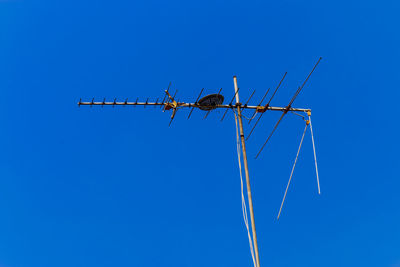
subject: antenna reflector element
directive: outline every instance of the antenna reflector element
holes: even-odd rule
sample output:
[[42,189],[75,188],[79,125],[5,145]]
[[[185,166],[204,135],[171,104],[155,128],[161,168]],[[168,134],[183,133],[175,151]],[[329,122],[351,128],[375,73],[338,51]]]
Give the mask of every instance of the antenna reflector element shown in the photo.
[[217,105],[221,105],[223,102],[224,98],[222,95],[218,94],[211,94],[206,96],[205,96],[198,101],[199,109],[206,111],[209,111],[215,109]]

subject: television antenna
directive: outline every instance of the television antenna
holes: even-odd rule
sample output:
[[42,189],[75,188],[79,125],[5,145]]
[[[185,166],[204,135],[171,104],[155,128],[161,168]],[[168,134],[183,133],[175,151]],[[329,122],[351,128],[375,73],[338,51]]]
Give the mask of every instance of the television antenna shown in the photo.
[[[203,87],[194,103],[176,101],[176,90],[173,96],[170,93],[171,82],[165,92],[164,97],[162,101],[149,102],[148,99],[144,102],[138,102],[138,98],[133,102],[129,102],[128,99],[122,102],[115,99],[111,103],[104,100],[100,102],[94,101],[94,98],[90,101],[83,102],[79,99],[78,106],[145,106],[150,106],[159,107],[166,111],[171,110],[172,112],[169,124],[170,126],[178,110],[184,108],[189,108],[188,120],[195,108],[207,112],[204,117],[205,119],[210,112],[216,109],[226,109],[220,121],[224,119],[228,111],[232,110],[235,116],[239,167],[240,171],[242,195],[242,203],[243,215],[247,229],[253,263],[255,267],[260,267],[259,254],[256,231],[253,205],[245,141],[249,139],[255,128],[266,111],[278,111],[283,112],[266,140],[260,149],[255,158],[258,158],[286,114],[292,113],[302,118],[305,123],[305,127],[291,172],[289,180],[282,201],[277,218],[279,220],[288,190],[307,128],[309,127],[311,133],[316,173],[318,190],[318,194],[320,194],[320,187],[314,140],[311,121],[311,109],[291,107],[293,103],[318,65],[322,58],[320,57],[302,84],[297,90],[287,105],[283,107],[277,107],[269,105],[280,87],[287,74],[285,73],[273,93],[268,102],[264,105],[262,104],[269,91],[269,88],[258,105],[247,105],[255,92],[255,90],[244,104],[241,103],[239,97],[239,88],[237,82],[237,77],[233,75],[234,88],[235,92],[229,104],[223,104],[224,98],[221,94],[222,87],[217,94],[212,94],[201,97],[204,90]],[[251,224],[252,235],[251,236],[247,218],[246,204],[243,190],[243,185],[241,165],[241,154],[242,152],[246,181],[247,195]],[[259,115],[248,136],[245,138],[243,126],[243,118],[248,119],[250,123],[259,113]],[[245,110],[253,110],[253,115],[249,118],[245,117],[241,112]],[[304,115],[299,114],[304,112]],[[235,104],[232,103],[236,100]],[[240,146],[242,151],[240,152]]]

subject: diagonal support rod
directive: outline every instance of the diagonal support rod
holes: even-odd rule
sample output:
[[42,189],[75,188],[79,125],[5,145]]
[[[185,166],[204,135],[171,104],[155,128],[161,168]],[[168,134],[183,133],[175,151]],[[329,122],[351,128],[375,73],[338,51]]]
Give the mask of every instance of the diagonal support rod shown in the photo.
[[309,122],[307,120],[302,136],[298,149],[296,156],[291,172],[287,186],[282,200],[280,208],[278,213],[277,220],[279,220],[282,210],[286,197],[289,187],[291,183],[291,181],[294,171],[298,158],[302,145],[304,138]]

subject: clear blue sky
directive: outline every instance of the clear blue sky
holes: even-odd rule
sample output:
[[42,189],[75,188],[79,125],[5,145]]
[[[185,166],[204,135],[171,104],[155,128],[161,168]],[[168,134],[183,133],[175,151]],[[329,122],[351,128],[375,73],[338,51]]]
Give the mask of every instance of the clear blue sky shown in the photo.
[[281,219],[278,223],[276,217],[304,124],[295,116],[288,116],[259,159],[252,159],[280,114],[268,112],[247,145],[262,266],[336,266],[391,267],[400,266],[399,121],[397,106],[399,101],[400,22],[398,1],[111,1],[46,1],[2,0],[0,7],[0,267],[122,266],[252,266],[247,238],[242,218],[235,138],[235,126],[232,113],[221,123],[221,113],[213,112],[205,121],[199,111],[186,121],[187,111],[179,112],[172,126],[168,128],[169,114],[153,108],[77,108],[79,98],[157,99],[171,80],[181,100],[193,101],[202,87],[209,93],[216,93],[220,87],[227,100],[233,93],[232,75],[237,75],[242,99],[246,99],[255,88],[258,100],[268,87],[275,87],[284,72],[288,71],[287,78],[272,104],[285,105],[320,55],[323,60],[294,105],[312,108],[322,194],[317,195],[310,135],[306,137]]

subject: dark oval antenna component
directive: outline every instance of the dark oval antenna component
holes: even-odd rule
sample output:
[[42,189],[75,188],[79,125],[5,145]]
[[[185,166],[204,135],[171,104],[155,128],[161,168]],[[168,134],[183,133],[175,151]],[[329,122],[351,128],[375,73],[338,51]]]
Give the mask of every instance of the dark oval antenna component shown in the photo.
[[221,105],[223,103],[224,97],[220,94],[212,94],[205,96],[198,101],[199,107],[200,105],[199,109],[206,111],[209,111],[215,109],[217,105]]

